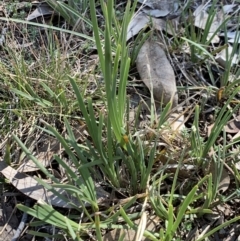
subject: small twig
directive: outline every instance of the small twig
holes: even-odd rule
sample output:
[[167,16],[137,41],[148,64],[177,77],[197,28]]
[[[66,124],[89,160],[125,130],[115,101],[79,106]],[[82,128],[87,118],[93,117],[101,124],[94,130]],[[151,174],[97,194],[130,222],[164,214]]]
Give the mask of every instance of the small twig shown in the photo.
[[[11,241],[17,241],[19,238],[23,230],[27,220],[28,216],[28,214],[27,213],[23,213],[23,215],[20,223],[19,224],[19,225],[14,235],[14,236]],[[30,203],[30,199],[28,199],[27,201],[26,199],[25,205],[29,207]]]

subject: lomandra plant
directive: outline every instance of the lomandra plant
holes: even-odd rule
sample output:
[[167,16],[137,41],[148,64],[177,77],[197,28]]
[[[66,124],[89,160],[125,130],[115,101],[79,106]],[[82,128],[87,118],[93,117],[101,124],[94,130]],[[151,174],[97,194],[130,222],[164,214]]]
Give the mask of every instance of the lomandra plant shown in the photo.
[[[114,13],[113,2],[115,1],[107,1],[107,3],[100,1],[105,21],[104,46],[104,51],[102,47],[96,14],[96,8],[95,1],[90,1],[90,9],[95,39],[100,61],[101,69],[103,73],[105,82],[105,89],[107,97],[107,103],[108,117],[112,126],[113,130],[118,142],[124,144],[123,140],[124,130],[124,119],[126,103],[126,88],[130,63],[130,59],[128,56],[128,48],[126,44],[127,28],[132,16],[134,12],[136,1],[135,1],[134,5],[130,10],[130,0],[127,4],[124,17],[120,26]],[[112,51],[113,47],[116,49],[114,56]]]
[[[114,133],[118,142],[125,146],[125,143],[123,139],[125,132],[125,120],[126,98],[126,85],[127,85],[129,69],[130,65],[129,50],[126,42],[128,25],[134,13],[137,1],[133,2],[132,7],[130,1],[127,3],[122,21],[117,20],[114,9],[114,1],[100,1],[101,8],[105,22],[104,21],[105,28],[103,32],[99,27],[96,11],[96,5],[95,1],[89,1],[90,9],[91,21],[88,20],[80,14],[70,5],[53,0],[46,1],[67,21],[70,21],[72,26],[73,26],[81,19],[92,28],[100,62],[101,71],[104,77],[105,90],[106,94],[108,116],[110,119],[110,123]],[[74,20],[69,20],[70,15],[74,16]],[[104,34],[104,41],[101,40]]]
[[[44,127],[40,128],[48,134],[55,137],[61,145],[67,157],[67,162],[55,154],[54,158],[65,173],[67,178],[64,184],[56,178],[43,166],[38,161],[17,136],[13,136],[22,149],[27,155],[51,181],[51,185],[38,178],[36,178],[45,189],[49,190],[66,203],[77,215],[64,216],[49,203],[39,200],[33,208],[18,205],[19,209],[38,219],[30,225],[37,226],[47,223],[62,231],[73,240],[86,240],[86,236],[91,232],[96,240],[103,240],[102,229],[135,229],[139,241],[144,236],[152,240],[161,240],[167,241],[174,240],[186,215],[204,214],[210,212],[209,208],[216,197],[219,180],[211,174],[207,175],[199,180],[196,184],[185,196],[176,194],[177,179],[181,164],[184,160],[184,152],[180,158],[178,169],[175,173],[170,193],[164,194],[160,193],[162,181],[169,175],[165,173],[164,167],[158,170],[161,175],[151,179],[150,175],[156,156],[158,137],[146,146],[138,133],[134,133],[134,138],[126,129],[126,88],[130,63],[128,47],[126,43],[127,27],[136,5],[136,1],[131,5],[128,1],[122,21],[118,21],[115,15],[113,0],[99,0],[103,16],[101,25],[105,29],[99,29],[96,11],[96,1],[89,1],[91,21],[88,21],[70,6],[58,1],[51,1],[61,5],[60,11],[64,10],[64,18],[70,13],[74,13],[73,26],[79,18],[90,24],[94,34],[94,38],[75,32],[67,30],[61,30],[95,42],[100,62],[100,67],[104,82],[103,102],[106,104],[98,111],[91,98],[84,99],[82,87],[77,84],[76,77],[68,76],[89,135],[89,139],[80,144],[74,135],[68,119],[64,118],[64,126],[67,131],[67,137],[63,137],[57,130],[42,120]],[[191,145],[192,157],[198,161],[198,165],[202,165],[202,160],[206,159],[210,149],[214,144],[224,125],[230,117],[230,111],[226,111],[230,100],[224,107],[216,120],[212,133],[207,142],[202,143],[198,129],[199,125],[199,107],[196,107],[195,117],[191,134]],[[108,187],[117,190],[123,188],[125,196],[130,196],[125,203],[121,201],[113,207],[99,206],[98,195],[95,181],[96,167],[102,175],[105,183]],[[129,213],[129,209],[137,200],[139,196],[144,197],[146,204],[150,199],[150,204],[156,215],[166,222],[157,233],[146,231],[147,215],[143,207],[142,212]],[[197,240],[203,240],[214,232],[240,219],[237,217],[203,235]],[[171,105],[169,103],[160,115],[159,128],[164,124]],[[188,42],[211,58],[213,57],[206,49],[190,40]],[[31,231],[32,234],[47,237],[56,238],[60,235],[50,235]],[[223,168],[220,158],[215,160],[217,169]],[[181,204],[176,208],[174,198],[180,198]],[[196,201],[200,201],[203,205],[196,209]],[[142,217],[139,226],[133,220]],[[58,193],[59,188],[69,195],[62,195]],[[201,187],[205,188],[206,192],[198,193]],[[124,234],[119,238],[124,241]],[[230,98],[237,94],[236,90]],[[47,92],[51,95],[51,89]],[[222,152],[222,158],[226,154]],[[48,27],[56,30],[54,27]]]
[[[100,168],[110,186],[115,188],[124,187],[130,195],[134,195],[140,192],[145,192],[154,161],[156,143],[150,151],[143,146],[142,140],[137,136],[134,141],[130,134],[126,132],[126,91],[130,62],[129,53],[126,41],[127,27],[136,6],[136,0],[131,8],[130,1],[126,6],[125,13],[121,23],[116,18],[114,8],[114,1],[106,1],[100,0],[101,6],[105,21],[104,37],[100,34],[103,32],[99,30],[95,1],[90,1],[90,9],[93,31],[100,61],[100,66],[104,80],[106,98],[105,113],[100,111],[96,119],[96,111],[90,98],[85,100],[78,85],[73,77],[69,76],[69,80],[75,93],[79,107],[83,115],[91,141],[87,140],[83,145],[79,145],[72,131],[69,123],[66,118],[64,122],[67,130],[68,137],[64,138],[50,124],[43,122],[46,128],[41,128],[47,133],[56,137],[64,149],[76,171],[71,170],[67,164],[59,157],[55,155],[55,159],[64,169],[67,176],[67,183],[63,184],[56,180],[38,161],[15,135],[14,138],[33,162],[51,179],[53,184],[49,185],[38,178],[39,183],[69,204],[74,209],[80,212],[83,212],[87,219],[88,224],[81,221],[81,224],[75,223],[62,215],[47,204],[41,201],[32,209],[21,205],[17,206],[22,210],[41,220],[43,220],[49,224],[59,227],[75,240],[81,240],[81,236],[86,234],[85,230],[90,228],[95,230],[96,234],[98,240],[102,240],[101,233],[101,228],[117,228],[122,229],[123,225],[116,225],[118,218],[122,215],[124,219],[129,223],[131,228],[137,228],[130,219],[125,215],[129,206],[136,200],[134,196],[127,205],[124,205],[116,214],[106,211],[105,218],[99,216],[99,209],[93,175],[96,166]],[[61,195],[56,190],[60,188],[65,191],[80,203],[77,205]],[[124,168],[126,171],[126,178],[121,173]],[[50,211],[53,215],[51,219],[48,218]]]
[[[126,88],[130,63],[129,53],[126,41],[127,27],[136,6],[136,0],[130,9],[130,2],[127,4],[122,22],[117,21],[115,14],[113,1],[105,2],[101,0],[101,5],[105,21],[104,42],[102,42],[97,19],[95,1],[90,1],[90,8],[94,35],[100,61],[100,66],[104,77],[104,81],[106,97],[106,104],[107,116],[100,113],[98,121],[95,120],[92,101],[89,97],[87,101],[87,109],[85,105],[86,101],[82,97],[81,92],[74,79],[70,77],[70,81],[76,94],[79,105],[85,119],[88,130],[94,144],[94,148],[88,142],[88,147],[95,157],[102,161],[101,169],[110,182],[116,187],[122,187],[121,181],[123,178],[120,173],[124,164],[128,171],[127,178],[129,178],[127,186],[131,194],[135,194],[139,191],[144,191],[146,188],[151,169],[154,162],[154,152],[155,148],[152,148],[151,153],[147,152],[143,145],[142,141],[138,138],[133,142],[130,134],[126,132],[126,94]],[[103,135],[106,135],[106,149],[103,145]]]

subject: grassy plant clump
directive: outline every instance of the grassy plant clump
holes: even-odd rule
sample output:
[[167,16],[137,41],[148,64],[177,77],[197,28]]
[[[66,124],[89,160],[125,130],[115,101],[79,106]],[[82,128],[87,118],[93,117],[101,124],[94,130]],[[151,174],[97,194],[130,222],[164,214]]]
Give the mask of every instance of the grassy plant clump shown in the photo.
[[[240,89],[238,72],[232,63],[233,55],[228,56],[225,70],[215,61],[215,54],[219,52],[221,45],[217,51],[211,44],[212,38],[222,29],[226,34],[228,19],[208,38],[218,5],[215,0],[209,11],[208,25],[197,36],[189,4],[184,6],[182,15],[190,20],[179,23],[186,28],[185,33],[171,37],[162,33],[162,39],[176,73],[181,110],[175,119],[171,119],[174,111],[170,103],[162,107],[159,115],[151,108],[149,121],[142,122],[149,117],[141,110],[141,104],[145,102],[144,97],[135,110],[131,123],[132,101],[131,91],[141,92],[144,86],[138,83],[134,63],[139,48],[150,35],[157,37],[158,33],[150,28],[146,29],[134,40],[126,41],[128,26],[137,8],[137,1],[129,1],[120,5],[114,1],[71,1],[67,3],[53,0],[46,0],[48,4],[61,16],[59,21],[66,23],[69,29],[64,29],[59,26],[28,22],[21,19],[11,19],[10,28],[6,36],[6,43],[0,49],[3,59],[0,63],[1,76],[0,107],[0,116],[2,143],[0,143],[3,161],[20,172],[23,164],[30,162],[35,168],[28,173],[38,173],[33,178],[43,187],[47,194],[29,208],[18,201],[18,209],[29,214],[33,219],[28,232],[33,235],[42,237],[75,240],[110,240],[108,235],[113,236],[115,240],[140,240],[144,237],[150,240],[187,240],[191,231],[200,226],[200,220],[217,212],[218,208],[233,202],[239,195],[239,172],[236,164],[239,158],[239,136],[230,139],[226,128],[239,108],[238,94]],[[223,228],[228,228],[240,219],[240,215],[225,216],[225,222],[203,231],[196,237],[197,241],[210,239]],[[180,130],[173,128],[174,123],[184,117],[184,128]],[[40,232],[37,227],[54,227],[55,232]],[[182,52],[185,46],[189,46],[189,51]],[[215,70],[223,71],[223,75],[216,74]],[[152,228],[149,224],[151,219],[155,220]],[[12,185],[24,193],[16,183]],[[229,81],[230,75],[234,75],[234,81]],[[24,46],[26,40],[33,40]],[[1,21],[10,21],[0,17]],[[119,237],[113,232],[120,232]],[[57,202],[63,204],[56,207]],[[58,207],[65,207],[64,211]],[[37,40],[32,39],[33,34]]]

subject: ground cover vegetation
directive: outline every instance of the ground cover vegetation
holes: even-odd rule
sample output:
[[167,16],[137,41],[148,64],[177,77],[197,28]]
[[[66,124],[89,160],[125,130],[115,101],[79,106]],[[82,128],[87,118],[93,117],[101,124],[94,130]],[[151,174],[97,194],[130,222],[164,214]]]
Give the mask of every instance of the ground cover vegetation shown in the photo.
[[[163,241],[182,240],[238,240],[239,218],[239,185],[240,181],[239,164],[239,143],[240,135],[239,92],[239,2],[233,1],[158,1],[162,8],[157,9],[156,1],[149,1],[148,10],[143,10],[146,1],[96,1],[74,0],[64,1],[47,0],[39,3],[4,1],[0,4],[0,54],[0,122],[1,222],[1,236],[8,240],[123,240],[159,240]],[[152,73],[156,73],[155,69],[160,69],[160,73],[171,73],[170,87],[151,79]],[[174,71],[166,71],[166,67],[154,62],[157,53],[164,53],[164,61]],[[148,41],[158,44],[162,49],[148,51],[154,44],[147,45]],[[160,2],[164,2],[166,8],[172,2],[175,10],[167,11]],[[159,86],[163,87],[169,99],[157,94],[163,90]],[[135,17],[137,24],[132,24]]]

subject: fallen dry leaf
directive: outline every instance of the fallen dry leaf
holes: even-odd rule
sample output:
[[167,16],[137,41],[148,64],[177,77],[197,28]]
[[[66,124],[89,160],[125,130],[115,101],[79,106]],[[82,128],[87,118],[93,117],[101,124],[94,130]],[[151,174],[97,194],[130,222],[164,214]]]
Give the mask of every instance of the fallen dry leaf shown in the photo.
[[[72,206],[68,203],[71,202],[74,204],[79,206],[80,204],[77,199],[68,194],[65,190],[59,188],[55,188],[56,191],[60,194],[65,197],[67,201],[62,200],[62,199],[57,196],[52,192],[48,190],[38,183],[36,179],[23,173],[18,172],[18,171],[11,167],[7,165],[4,161],[0,161],[0,171],[11,183],[14,187],[27,196],[35,200],[40,200],[40,199],[46,202],[51,204],[51,205],[65,208],[69,208]],[[99,185],[95,184],[96,193],[97,193],[98,200],[100,203],[103,199],[106,200],[109,195],[107,192],[102,189]]]
[[[124,239],[125,241],[129,241],[136,240],[137,231],[136,231],[132,229],[121,229],[123,230],[118,229],[114,229],[114,230],[108,232],[103,238],[104,241],[112,241],[119,240],[119,237],[121,237],[121,235],[125,235]],[[149,216],[151,217],[147,217],[145,229],[149,231],[155,231],[157,226],[158,225],[160,221],[158,217],[156,216]],[[140,219],[136,220],[133,222],[137,225],[140,225]],[[150,240],[150,239],[143,237],[143,238],[139,240],[148,241]]]
[[[226,169],[223,166],[222,173],[219,184],[218,189],[219,192],[223,193],[227,190],[228,190],[230,183],[230,177]],[[209,171],[210,171],[210,174],[211,172],[213,176],[213,180],[214,180],[214,176],[219,176],[219,171],[215,166],[213,163],[211,163]]]
[[[179,1],[177,0],[160,0],[162,1],[156,0],[138,0],[138,2],[143,4],[148,7],[149,7],[154,10],[159,10],[163,12],[164,11],[168,13],[172,13],[176,12],[179,6]],[[166,16],[165,14],[164,16]]]
[[157,17],[155,18],[160,17],[164,17],[168,15],[169,13],[169,11],[167,10],[149,9],[143,9],[143,12],[152,17]]
[[149,21],[149,17],[144,13],[140,11],[136,14],[135,14],[131,20],[131,21],[128,26],[127,35],[127,41],[134,36],[146,26]]
[[207,137],[210,137],[212,130],[215,124],[213,123],[214,124],[210,124],[207,128]]
[[171,20],[165,21],[164,19],[152,17],[147,16],[147,14],[141,11],[135,15],[134,16],[129,24],[127,32],[127,41],[131,38],[137,34],[150,23],[152,23],[154,29],[161,31],[165,31],[167,33],[171,35],[175,35],[176,33],[177,28],[179,24],[179,17]]
[[[53,157],[55,154],[58,155],[62,152],[61,147],[61,146],[58,140],[54,138],[48,138],[44,144],[35,151],[34,155],[41,164],[45,167],[49,166],[51,162]],[[40,169],[39,168],[31,159],[25,159],[18,169],[19,172],[32,172]]]
[[[127,41],[145,27],[146,27],[149,22],[152,22],[155,29],[161,30],[165,30],[168,34],[173,34],[174,30],[171,25],[167,26],[166,22],[162,19],[158,19],[158,17],[164,17],[171,13],[172,13],[176,12],[179,6],[179,4],[177,0],[163,0],[159,1],[153,0],[139,0],[137,1],[144,4],[144,5],[141,9],[141,10],[136,13],[131,20],[128,26],[127,35]],[[169,22],[175,22],[170,20]]]
[[[53,159],[54,155],[59,155],[63,153],[64,149],[62,148],[60,143],[56,138],[47,136],[43,134],[39,138],[43,140],[43,144],[38,147],[35,148],[32,154],[36,157],[36,159],[45,167],[49,167]],[[24,158],[22,163],[18,169],[19,172],[31,172],[39,170],[39,168],[31,159],[25,158]],[[74,135],[76,139],[77,142],[79,140],[84,136],[85,132],[85,124],[81,126],[75,124],[73,130]],[[61,134],[65,135],[65,132]]]
[[179,133],[185,129],[186,128],[184,124],[185,120],[184,122],[184,115],[182,114],[176,113],[172,113],[168,120],[170,122],[171,128],[172,130],[177,132]]
[[[195,16],[195,20],[194,25],[199,28],[203,29],[207,28],[206,27],[209,23],[209,15],[206,11],[207,6],[202,4],[194,11],[193,15]],[[214,17],[210,27],[209,30],[207,39],[210,39],[222,23],[224,20],[224,16],[222,11],[219,11]],[[216,34],[211,41],[213,43],[218,43],[220,39],[219,38]]]
[[177,18],[173,18],[175,19],[165,21],[164,19],[156,18],[152,18],[152,20],[153,28],[159,30],[159,31],[163,31],[163,30],[170,35],[176,35],[179,23],[179,19],[180,19],[178,16]]
[[172,67],[168,60],[164,51],[156,41],[147,40],[143,45],[140,50],[136,60],[136,63],[138,71],[142,80],[151,92],[151,90],[153,91],[154,99],[159,102],[165,105],[172,100],[173,107],[177,106],[178,100],[177,91],[176,86],[175,75]]
[[219,191],[222,193],[223,193],[227,190],[228,190],[230,183],[230,178],[228,173],[226,169],[224,168],[223,167],[221,178],[219,185],[218,190]]
[[230,44],[227,48],[228,49],[223,49],[220,53],[219,52],[215,58],[216,62],[217,62],[223,67],[225,67],[228,63],[230,59],[231,58],[232,58],[231,63],[231,65],[238,64],[239,60],[239,58],[237,54],[234,54],[232,59],[233,49],[233,48]]
[[229,30],[226,34],[225,32],[220,34],[220,36],[226,36],[228,38],[228,42],[231,43],[240,43],[240,31],[229,32]]
[[233,133],[235,134],[239,132],[240,130],[240,116],[237,116],[237,117],[229,121],[228,122],[226,125],[225,127],[224,125],[224,130],[228,133]]
[[238,5],[236,4],[226,4],[228,5],[224,5],[223,8],[223,12],[226,14],[233,12],[233,8]]
[[54,14],[54,12],[52,8],[46,3],[40,3],[38,7],[30,14],[28,16],[26,19],[28,21],[30,21],[39,17],[48,16]]
[[[14,187],[27,196],[33,199],[37,200],[41,199],[48,203],[50,202],[51,204],[52,205],[60,207],[70,207],[72,206],[68,203],[59,198],[51,192],[47,190],[41,185],[32,177],[26,175],[17,171],[11,167],[7,165],[4,161],[0,161],[0,171],[11,183]],[[67,196],[66,192],[63,190],[58,189],[58,192],[65,196],[66,198],[70,198],[71,197]],[[77,205],[80,205],[77,201],[72,199],[71,201]]]

